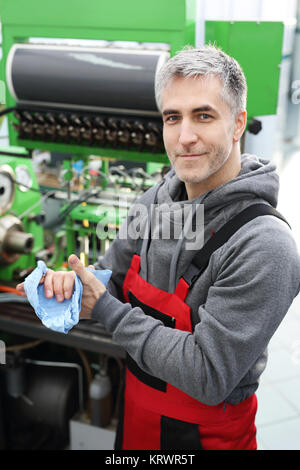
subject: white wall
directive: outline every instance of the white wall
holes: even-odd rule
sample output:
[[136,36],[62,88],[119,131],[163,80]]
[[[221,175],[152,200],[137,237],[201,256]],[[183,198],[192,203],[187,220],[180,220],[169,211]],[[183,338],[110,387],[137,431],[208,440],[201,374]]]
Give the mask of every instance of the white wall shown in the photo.
[[297,0],[217,0],[197,0],[198,7],[198,11],[203,13],[207,20],[227,20],[236,21],[240,20],[255,21],[282,21],[287,22],[294,18],[297,4]]
[[246,21],[280,21],[284,22],[284,34],[282,54],[282,61],[280,65],[281,70],[278,99],[277,114],[272,116],[255,116],[262,121],[263,127],[262,131],[256,136],[247,132],[245,136],[245,152],[253,153],[268,159],[273,159],[279,166],[282,161],[282,144],[284,137],[289,98],[292,59],[292,55],[295,35],[296,25],[297,0],[197,0],[197,15],[196,44],[199,48],[204,44],[205,20]]

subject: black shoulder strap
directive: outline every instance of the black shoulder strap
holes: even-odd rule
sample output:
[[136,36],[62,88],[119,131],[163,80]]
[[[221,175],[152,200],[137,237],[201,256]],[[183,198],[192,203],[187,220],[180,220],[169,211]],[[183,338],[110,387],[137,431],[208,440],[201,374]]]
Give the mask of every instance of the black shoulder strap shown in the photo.
[[260,204],[255,204],[248,207],[225,223],[223,227],[213,235],[203,247],[202,249],[197,252],[188,268],[182,276],[188,283],[191,286],[204,271],[208,265],[210,257],[214,251],[215,251],[228,241],[230,237],[240,229],[244,225],[259,216],[268,215],[272,215],[286,222],[289,226],[291,228],[286,219],[274,208],[264,203],[258,203]]

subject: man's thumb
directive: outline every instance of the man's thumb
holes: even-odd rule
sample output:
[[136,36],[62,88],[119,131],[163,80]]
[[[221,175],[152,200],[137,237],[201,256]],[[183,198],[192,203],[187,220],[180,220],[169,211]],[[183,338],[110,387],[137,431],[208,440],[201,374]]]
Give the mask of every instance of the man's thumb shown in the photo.
[[83,264],[80,260],[76,255],[73,254],[69,256],[68,261],[70,267],[80,278],[83,282],[86,278],[87,272]]

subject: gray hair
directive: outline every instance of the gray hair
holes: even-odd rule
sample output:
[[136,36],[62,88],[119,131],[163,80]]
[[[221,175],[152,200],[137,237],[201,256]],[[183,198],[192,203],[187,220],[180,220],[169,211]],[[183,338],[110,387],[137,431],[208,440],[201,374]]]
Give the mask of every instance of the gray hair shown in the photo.
[[162,93],[167,84],[176,76],[183,76],[187,78],[203,76],[207,77],[213,75],[218,77],[223,85],[222,99],[228,104],[234,116],[241,111],[246,109],[247,95],[247,85],[245,76],[241,67],[235,59],[225,53],[219,48],[213,45],[207,45],[201,48],[195,48],[191,46],[186,46],[174,56],[167,61],[158,71],[155,78],[155,97],[158,108],[161,112],[162,98]]

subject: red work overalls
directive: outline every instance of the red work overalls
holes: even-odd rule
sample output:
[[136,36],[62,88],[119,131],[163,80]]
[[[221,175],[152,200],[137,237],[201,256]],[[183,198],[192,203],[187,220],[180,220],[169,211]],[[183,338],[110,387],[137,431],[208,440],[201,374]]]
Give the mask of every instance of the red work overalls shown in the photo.
[[[256,435],[255,418],[257,403],[255,394],[235,406],[224,402],[216,406],[205,405],[173,386],[144,372],[128,354],[122,410],[116,440],[116,449],[137,450],[194,450],[198,449],[211,450],[256,450]],[[124,299],[134,307],[139,306],[144,313],[162,321],[165,326],[191,332],[193,331],[191,320],[191,308],[184,302],[195,277],[195,269],[193,276],[185,275],[181,277],[174,294],[156,288],[140,277],[140,254],[134,254],[131,264],[124,281],[123,288]],[[199,274],[206,268],[210,254],[242,225],[258,215],[272,214],[285,220],[272,208],[264,204],[252,206],[251,214],[246,214],[247,210],[241,213],[237,225],[235,217],[210,239],[201,251],[202,267],[196,264]]]

